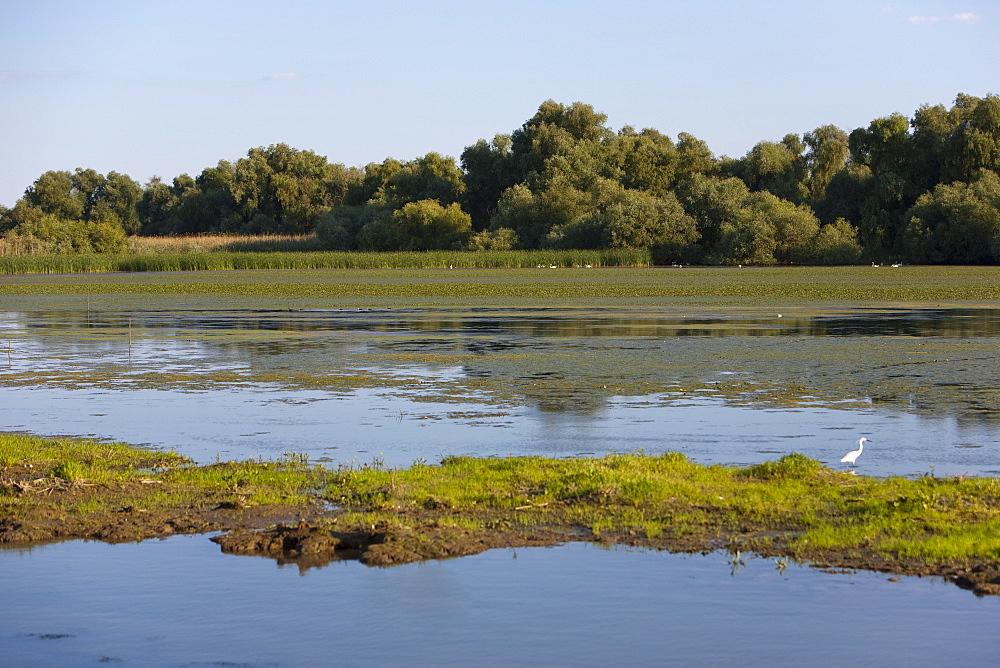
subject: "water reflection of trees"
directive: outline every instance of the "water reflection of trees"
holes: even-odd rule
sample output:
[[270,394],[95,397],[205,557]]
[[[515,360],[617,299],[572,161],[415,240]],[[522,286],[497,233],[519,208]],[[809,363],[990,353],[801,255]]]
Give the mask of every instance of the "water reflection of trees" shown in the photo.
[[[1000,422],[999,372],[989,353],[990,338],[1000,338],[1000,309],[888,310],[799,318],[690,318],[620,315],[601,309],[566,311],[540,309],[531,311],[461,313],[345,311],[296,312],[248,311],[116,313],[50,312],[8,314],[3,323],[9,330],[69,336],[59,344],[65,351],[78,344],[91,353],[103,338],[73,337],[78,328],[124,328],[130,320],[138,342],[176,338],[177,347],[151,346],[149,361],[157,355],[224,364],[245,363],[252,377],[267,377],[268,382],[287,382],[288,386],[346,386],[342,379],[364,366],[366,387],[378,382],[381,367],[399,385],[399,370],[425,367],[432,372],[442,364],[462,371],[427,382],[443,394],[508,398],[546,412],[592,413],[603,409],[612,396],[656,394],[683,384],[728,401],[794,405],[802,395],[768,390],[801,382],[803,394],[815,394],[829,401],[870,397],[874,402],[924,414],[950,414],[960,420]],[[979,341],[960,361],[950,352],[966,342],[943,342],[935,354],[915,358],[903,340],[863,364],[877,370],[862,378],[850,378],[872,348],[865,339],[878,337],[954,338]],[[747,377],[759,384],[750,389],[712,381],[723,373],[730,379]],[[763,340],[756,337],[792,336],[796,341]],[[916,365],[915,359],[927,360],[931,366]]]
[[813,336],[836,335],[871,336],[952,337],[963,338],[1000,336],[1000,309],[941,309],[943,310],[893,311],[818,317],[811,320],[808,333]]
[[585,310],[561,311],[557,309],[513,310],[508,312],[472,313],[342,310],[326,311],[188,311],[138,312],[108,311],[42,311],[15,315],[8,326],[29,329],[99,329],[128,326],[152,329],[192,329],[241,331],[431,333],[451,336],[504,338],[515,337],[547,338],[628,337],[823,336],[1000,337],[1000,309],[946,309],[888,310],[809,317],[748,316],[716,317],[661,317],[647,314],[617,315],[606,310]]

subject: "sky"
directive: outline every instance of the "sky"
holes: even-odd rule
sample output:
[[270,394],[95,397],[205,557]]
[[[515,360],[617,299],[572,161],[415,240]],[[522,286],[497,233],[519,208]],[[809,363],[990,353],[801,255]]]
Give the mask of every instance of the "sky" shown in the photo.
[[516,130],[547,100],[587,103],[608,116],[608,127],[654,128],[672,137],[684,131],[704,140],[716,155],[742,156],[756,144],[831,123],[849,131],[897,111],[909,117],[923,104],[951,106],[957,94],[1000,94],[1000,5],[997,0],[905,1],[570,0],[242,1],[202,0],[0,0],[0,204],[11,206],[43,172],[81,167],[127,174],[143,185],[154,175],[166,179],[244,157],[250,148],[282,143],[326,156],[330,162],[359,166],[393,157],[405,161],[433,151],[458,158],[466,145]]

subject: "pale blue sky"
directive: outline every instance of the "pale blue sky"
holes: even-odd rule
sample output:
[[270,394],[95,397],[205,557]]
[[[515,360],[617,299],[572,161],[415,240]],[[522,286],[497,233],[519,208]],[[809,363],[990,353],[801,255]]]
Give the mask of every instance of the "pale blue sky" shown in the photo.
[[832,123],[848,131],[896,111],[909,115],[922,103],[950,105],[959,91],[979,96],[1000,91],[1000,5],[994,1],[746,1],[584,0],[351,2],[174,0],[169,2],[113,1],[0,0],[0,203],[10,206],[42,172],[83,167],[122,172],[144,184],[154,174],[167,179],[244,156],[249,148],[282,142],[327,156],[330,161],[359,166],[391,156],[405,161],[434,150],[457,158],[467,144],[518,128],[546,100],[587,102],[608,115],[610,127],[652,127],[672,136],[686,131],[706,141],[717,155],[741,156],[756,143]]

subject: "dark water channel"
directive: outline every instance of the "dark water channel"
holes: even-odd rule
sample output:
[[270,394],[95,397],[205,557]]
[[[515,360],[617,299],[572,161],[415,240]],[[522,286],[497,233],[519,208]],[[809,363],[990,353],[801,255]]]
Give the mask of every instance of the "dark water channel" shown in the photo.
[[[0,316],[0,430],[90,436],[172,448],[203,462],[301,453],[330,466],[379,458],[394,466],[453,454],[599,456],[610,452],[679,450],[700,463],[748,464],[798,451],[834,466],[862,434],[874,442],[859,460],[859,472],[871,475],[1000,475],[1000,311],[987,309],[697,315],[541,309],[536,310],[20,312]],[[304,572],[263,559],[227,557],[203,536],[115,546],[77,542],[0,553],[0,589],[9,603],[0,607],[0,665],[41,665],[119,662],[141,666],[232,662],[253,665],[764,664],[988,665],[1000,658],[992,632],[1000,626],[1000,600],[978,598],[940,580],[823,573],[811,568],[722,554],[694,557],[569,545],[560,548],[493,552],[474,557],[376,571],[350,561]]]

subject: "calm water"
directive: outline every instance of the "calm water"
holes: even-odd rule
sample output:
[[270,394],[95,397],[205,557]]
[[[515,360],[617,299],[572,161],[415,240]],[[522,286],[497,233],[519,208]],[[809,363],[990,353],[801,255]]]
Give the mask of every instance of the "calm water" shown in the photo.
[[176,537],[168,540],[112,546],[82,542],[36,548],[31,553],[0,552],[0,587],[14,604],[0,607],[0,647],[5,665],[78,665],[113,661],[131,665],[834,665],[994,665],[1000,657],[994,634],[1000,626],[1000,598],[981,599],[936,579],[903,578],[897,583],[875,573],[829,574],[792,565],[780,573],[772,561],[750,560],[735,574],[728,555],[684,556],[645,551],[604,550],[580,543],[549,549],[499,550],[457,560],[374,570],[353,562],[339,562],[301,576],[295,567],[276,567],[272,560],[222,555],[205,537]]
[[391,465],[405,466],[422,457],[432,463],[449,454],[482,456],[539,455],[556,457],[593,456],[642,449],[648,452],[681,451],[699,463],[750,464],[797,451],[840,468],[839,458],[864,434],[874,441],[859,461],[859,471],[871,475],[1000,475],[1000,432],[990,423],[964,422],[952,417],[874,409],[848,411],[819,407],[782,410],[732,406],[710,399],[675,400],[670,397],[613,397],[598,411],[583,413],[546,412],[534,408],[415,401],[368,389],[344,394],[252,388],[182,392],[155,390],[126,391],[0,388],[0,430],[79,435],[172,447],[202,462],[259,457],[274,459],[289,451],[307,453],[315,462],[367,462],[377,456]]
[[[609,452],[679,450],[700,463],[748,464],[798,451],[840,468],[839,459],[862,434],[874,441],[859,461],[859,472],[874,475],[1000,475],[1000,312],[989,310],[836,313],[819,317],[665,317],[594,310],[483,312],[195,312],[95,313],[60,311],[0,315],[0,390],[0,430],[91,436],[173,448],[198,460],[274,458],[293,450],[330,465],[379,457],[396,466],[451,454],[600,456]],[[349,561],[302,573],[269,560],[222,555],[205,536],[114,546],[77,542],[0,553],[0,589],[13,605],[0,606],[0,664],[45,665],[119,661],[136,666],[232,662],[256,665],[349,664],[792,664],[993,665],[1000,656],[992,636],[1000,624],[1000,600],[980,599],[940,580],[828,574],[793,565],[779,573],[773,561],[753,560],[735,570],[728,555],[682,556],[643,551],[608,551],[592,546],[493,552],[474,557],[376,571]]]
[[874,475],[999,475],[1000,466],[1000,310],[862,312],[809,318],[763,317],[668,318],[598,311],[382,312],[361,311],[81,313],[77,312],[7,313],[0,320],[11,350],[5,361],[0,350],[0,430],[82,435],[174,448],[200,461],[280,456],[292,450],[326,463],[366,461],[378,455],[393,466],[452,454],[600,456],[609,452],[678,450],[703,463],[749,464],[797,451],[835,466],[862,434],[874,442],[860,461],[862,472]]

